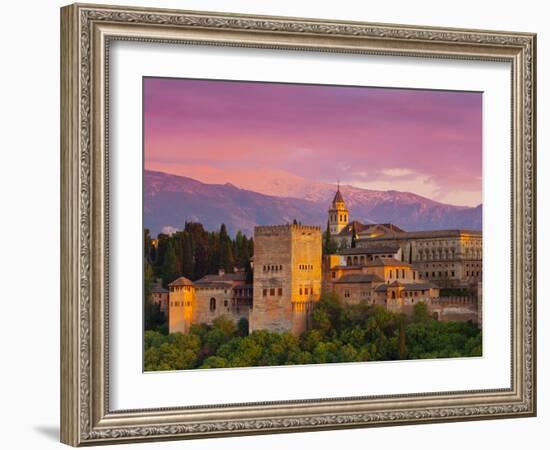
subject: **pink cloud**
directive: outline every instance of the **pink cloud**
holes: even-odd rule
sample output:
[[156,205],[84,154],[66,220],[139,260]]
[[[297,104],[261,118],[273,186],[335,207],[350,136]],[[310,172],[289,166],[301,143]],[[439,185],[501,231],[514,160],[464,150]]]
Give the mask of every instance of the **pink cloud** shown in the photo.
[[[482,94],[477,92],[461,92],[242,82],[144,78],[144,112],[145,162],[161,163],[166,167],[179,164],[200,164],[221,170],[250,169],[268,169],[279,170],[317,181],[333,182],[339,178],[344,184],[355,180],[354,172],[363,172],[371,188],[378,182],[384,189],[392,180],[386,171],[396,168],[406,169],[424,179],[429,179],[434,188],[432,198],[452,195],[453,201],[460,202],[461,194],[467,204],[481,204],[482,140]],[[426,191],[426,186],[417,185],[419,190]]]

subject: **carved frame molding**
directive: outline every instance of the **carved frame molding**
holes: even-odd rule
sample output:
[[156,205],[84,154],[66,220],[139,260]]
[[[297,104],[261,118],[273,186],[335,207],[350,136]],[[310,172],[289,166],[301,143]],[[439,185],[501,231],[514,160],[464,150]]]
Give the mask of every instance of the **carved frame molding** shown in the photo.
[[[527,416],[536,415],[535,262],[536,231],[535,190],[535,134],[536,38],[533,34],[320,20],[74,4],[61,9],[61,201],[62,320],[61,339],[61,440],[70,445],[101,444],[134,441],[318,430],[326,429]],[[509,61],[512,67],[512,249],[512,384],[511,389],[314,400],[131,411],[110,411],[108,393],[108,265],[108,112],[107,108],[109,43],[113,40],[128,40],[318,51],[413,56],[417,57]]]

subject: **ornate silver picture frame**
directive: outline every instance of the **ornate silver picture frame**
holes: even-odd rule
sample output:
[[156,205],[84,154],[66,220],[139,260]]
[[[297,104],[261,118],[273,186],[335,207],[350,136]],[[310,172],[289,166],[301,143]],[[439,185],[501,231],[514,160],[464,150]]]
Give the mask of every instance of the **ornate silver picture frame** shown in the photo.
[[[530,33],[440,28],[217,13],[76,4],[61,8],[61,441],[72,446],[269,433],[309,431],[361,427],[534,416],[536,412],[536,185],[536,93],[536,36]],[[469,61],[496,61],[509,63],[511,67],[511,150],[512,167],[511,180],[511,328],[510,387],[465,391],[411,393],[381,396],[254,402],[202,406],[127,410],[113,410],[110,404],[109,367],[109,220],[109,72],[110,47],[114,41],[127,41],[305,51],[447,59]]]

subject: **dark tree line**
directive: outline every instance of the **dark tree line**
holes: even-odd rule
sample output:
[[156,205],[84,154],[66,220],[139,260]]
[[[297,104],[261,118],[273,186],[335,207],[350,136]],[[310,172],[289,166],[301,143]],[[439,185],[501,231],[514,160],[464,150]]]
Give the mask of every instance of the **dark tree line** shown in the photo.
[[481,331],[471,322],[439,322],[430,317],[425,304],[418,302],[411,317],[393,313],[381,307],[364,304],[354,305],[343,305],[337,297],[331,294],[322,296],[312,312],[312,326],[300,336],[263,330],[255,331],[248,335],[248,324],[245,318],[236,324],[225,316],[218,317],[211,325],[201,324],[193,325],[188,335],[177,333],[166,336],[154,331],[146,331],[145,336],[144,366],[146,371],[204,368],[261,366],[414,359],[480,356],[482,351]]
[[253,238],[248,238],[242,233],[238,231],[234,239],[229,236],[226,226],[222,224],[219,230],[211,232],[205,230],[201,223],[186,222],[183,230],[175,232],[171,236],[162,233],[158,235],[156,248],[152,244],[152,239],[148,230],[145,230],[145,240],[144,244],[146,264],[150,264],[155,278],[162,278],[164,287],[179,276],[184,276],[194,281],[208,274],[218,273],[219,269],[223,269],[226,273],[232,273],[236,267],[246,270],[248,281],[252,282],[252,275],[250,259],[253,254]]

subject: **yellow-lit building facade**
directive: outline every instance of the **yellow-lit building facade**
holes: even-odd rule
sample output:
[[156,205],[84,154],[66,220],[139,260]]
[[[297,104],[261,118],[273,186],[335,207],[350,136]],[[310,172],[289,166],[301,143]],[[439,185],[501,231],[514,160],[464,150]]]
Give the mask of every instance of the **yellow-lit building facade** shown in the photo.
[[265,329],[282,332],[289,331],[297,335],[306,330],[313,304],[319,300],[321,293],[322,269],[322,235],[320,227],[295,224],[256,227],[254,235],[253,308],[250,317],[250,331]]

